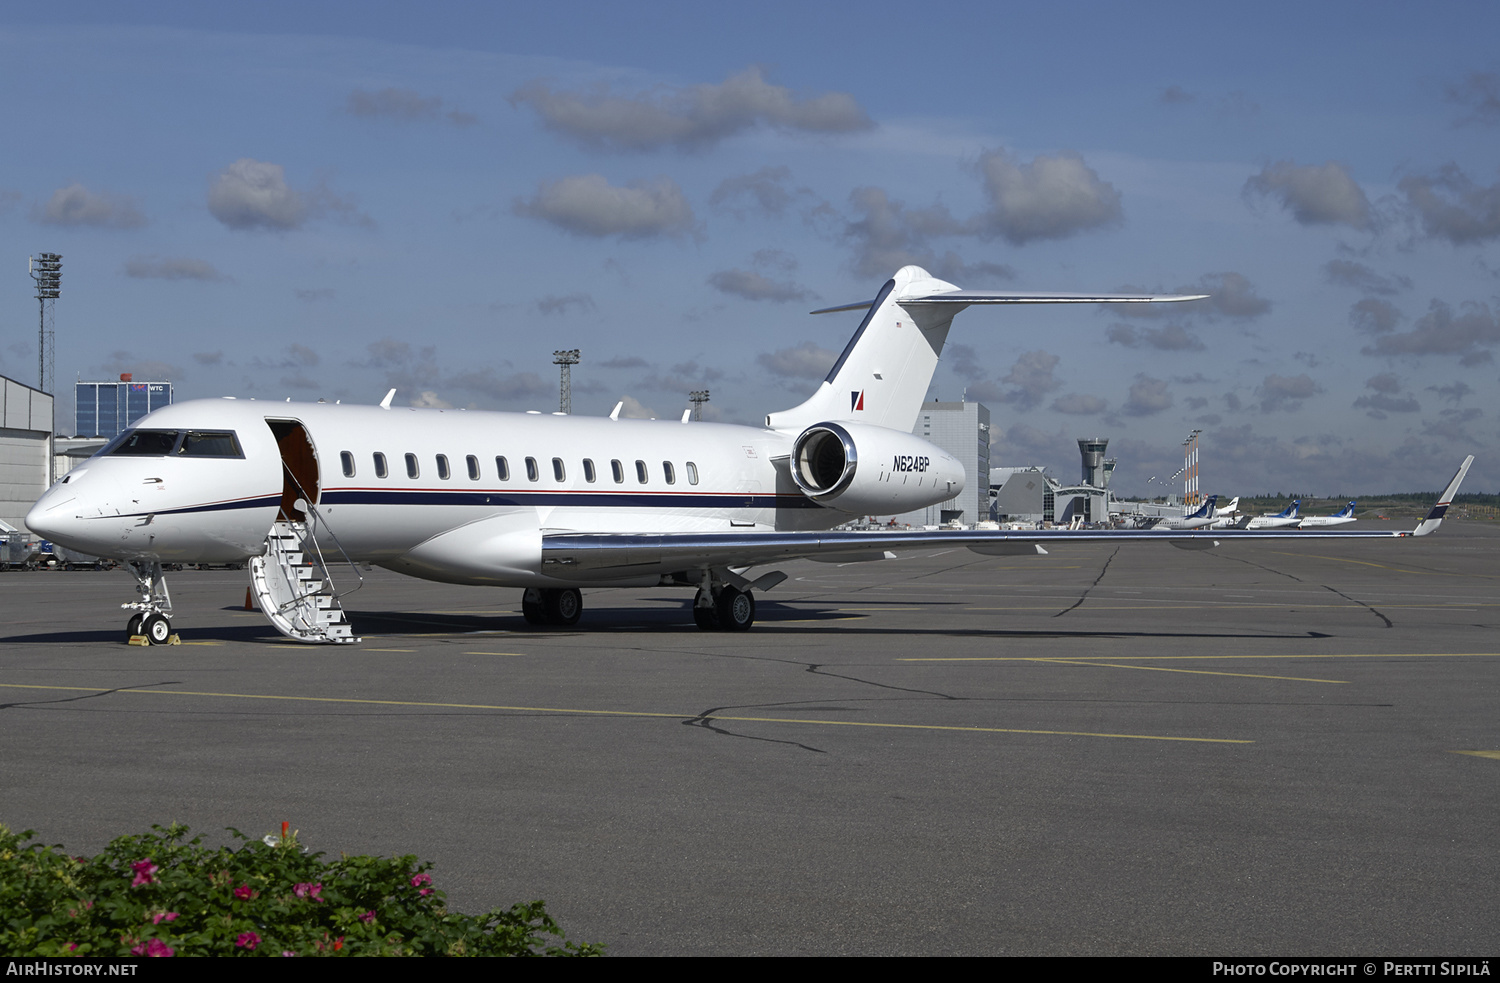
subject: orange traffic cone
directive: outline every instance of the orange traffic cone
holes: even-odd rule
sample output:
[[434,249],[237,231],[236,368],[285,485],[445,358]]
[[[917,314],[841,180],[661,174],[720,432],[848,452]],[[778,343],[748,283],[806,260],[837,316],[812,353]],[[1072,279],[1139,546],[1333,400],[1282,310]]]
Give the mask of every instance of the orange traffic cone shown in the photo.
[[252,592],[251,588],[247,586],[244,604],[244,610],[253,610],[253,605]]

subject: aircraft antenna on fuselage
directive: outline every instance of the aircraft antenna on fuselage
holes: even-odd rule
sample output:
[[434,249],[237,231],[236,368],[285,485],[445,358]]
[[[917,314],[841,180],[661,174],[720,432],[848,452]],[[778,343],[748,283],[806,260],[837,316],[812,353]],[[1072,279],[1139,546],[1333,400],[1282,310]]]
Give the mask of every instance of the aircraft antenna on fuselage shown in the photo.
[[396,388],[391,388],[379,405],[383,409],[390,409],[392,400],[396,392]]

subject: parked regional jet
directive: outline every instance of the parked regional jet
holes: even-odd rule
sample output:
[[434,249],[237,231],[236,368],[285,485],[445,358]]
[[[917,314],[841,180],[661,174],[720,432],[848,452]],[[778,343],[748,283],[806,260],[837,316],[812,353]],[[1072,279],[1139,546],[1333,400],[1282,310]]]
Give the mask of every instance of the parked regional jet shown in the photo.
[[1210,496],[1200,508],[1193,513],[1177,517],[1171,516],[1163,517],[1149,528],[1155,529],[1188,530],[1208,527],[1216,522],[1218,514],[1215,508],[1217,496]]
[[1335,514],[1328,516],[1308,516],[1301,519],[1298,527],[1303,529],[1341,525],[1356,521],[1354,510],[1357,503],[1352,499],[1345,507]]
[[[390,392],[379,406],[263,402],[230,398],[183,402],[152,412],[48,490],[26,516],[29,529],[74,550],[126,560],[138,580],[128,631],[155,644],[171,640],[171,604],[162,564],[249,561],[252,591],[271,622],[288,637],[307,642],[355,641],[327,575],[333,559],[371,565],[441,582],[521,588],[527,622],[569,626],[581,617],[581,587],[655,586],[696,588],[693,617],[702,629],[745,630],[755,619],[755,595],[786,578],[774,569],[751,579],[750,569],[796,558],[847,560],[882,558],[892,549],[950,545],[993,555],[1038,554],[1058,542],[1167,542],[1186,548],[1208,548],[1229,537],[1286,536],[1286,532],[1123,530],[832,531],[855,515],[902,513],[949,500],[964,488],[960,463],[911,432],[955,314],[972,305],[1179,302],[1199,297],[967,291],[910,266],[902,269],[869,301],[827,310],[868,310],[818,391],[799,406],[767,416],[763,427],[617,419],[538,414],[394,408]],[[1424,535],[1434,530],[1473,459],[1468,458],[1426,520],[1410,532],[1292,532],[1299,538]]]
[[1236,527],[1242,523],[1238,513],[1239,496],[1236,496],[1227,506],[1215,509],[1213,521],[1206,528],[1213,529],[1224,529]]
[[1273,515],[1265,514],[1251,518],[1246,528],[1252,530],[1281,528],[1286,527],[1296,527],[1300,521],[1300,500],[1294,500],[1286,509]]

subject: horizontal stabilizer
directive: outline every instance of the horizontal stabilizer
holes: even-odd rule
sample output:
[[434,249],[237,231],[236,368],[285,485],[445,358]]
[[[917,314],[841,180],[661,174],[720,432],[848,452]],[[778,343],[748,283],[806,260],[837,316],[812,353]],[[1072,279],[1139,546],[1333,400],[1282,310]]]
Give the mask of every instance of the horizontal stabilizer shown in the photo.
[[[901,306],[1035,304],[1150,303],[1172,303],[1205,299],[1211,295],[1174,295],[1015,291],[952,290],[911,297],[900,297],[896,300]],[[874,301],[865,301],[816,310],[809,313],[820,314],[865,309],[871,307]]]

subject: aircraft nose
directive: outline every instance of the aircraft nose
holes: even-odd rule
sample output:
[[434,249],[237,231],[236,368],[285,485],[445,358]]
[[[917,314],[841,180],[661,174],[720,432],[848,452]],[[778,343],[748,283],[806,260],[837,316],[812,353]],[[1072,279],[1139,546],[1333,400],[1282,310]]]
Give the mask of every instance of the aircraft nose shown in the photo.
[[76,504],[76,495],[66,492],[65,486],[56,486],[41,497],[28,512],[24,521],[26,526],[31,532],[50,540],[64,539],[78,522],[75,509],[68,507]]

